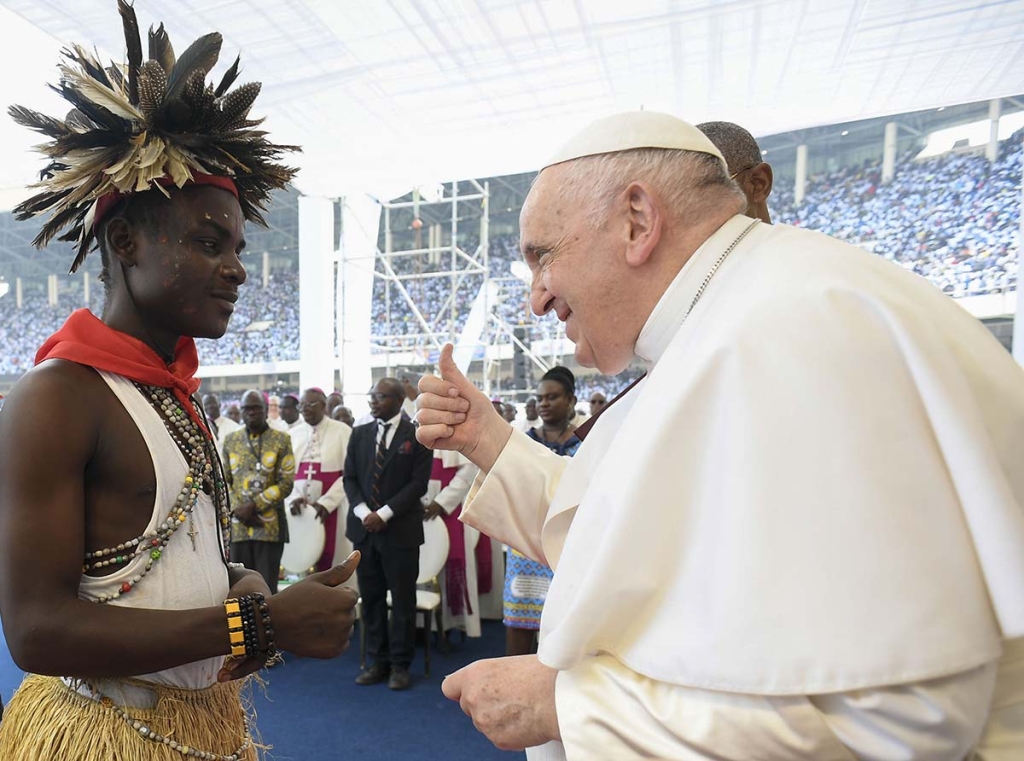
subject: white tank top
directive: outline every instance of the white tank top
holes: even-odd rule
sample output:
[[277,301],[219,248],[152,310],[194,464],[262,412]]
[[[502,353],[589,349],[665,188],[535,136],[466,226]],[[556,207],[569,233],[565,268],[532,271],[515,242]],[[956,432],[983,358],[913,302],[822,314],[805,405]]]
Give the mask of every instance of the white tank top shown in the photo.
[[[194,551],[189,533],[184,526],[175,532],[148,574],[130,592],[105,604],[144,609],[180,610],[217,606],[222,604],[229,590],[227,569],[223,560],[221,536],[214,504],[211,497],[200,491],[194,515],[197,534]],[[144,533],[149,534],[166,518],[188,473],[188,465],[157,412],[130,381],[121,376],[102,371],[97,371],[134,421],[145,441],[151,456],[156,477],[156,492],[153,511]],[[189,689],[203,689],[214,683],[225,657],[216,657],[151,674],[139,675],[139,679],[163,685]],[[114,573],[103,577],[81,576],[79,598],[91,601],[116,589],[140,573],[148,556],[142,554]],[[101,681],[95,684],[106,694]],[[125,536],[126,541],[135,537]]]

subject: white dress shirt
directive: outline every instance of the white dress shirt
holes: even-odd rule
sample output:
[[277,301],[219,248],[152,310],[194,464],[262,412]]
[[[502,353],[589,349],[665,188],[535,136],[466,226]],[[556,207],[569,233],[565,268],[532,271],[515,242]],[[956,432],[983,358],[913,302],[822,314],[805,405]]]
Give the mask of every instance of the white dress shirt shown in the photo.
[[[386,450],[390,448],[399,424],[402,418],[402,411],[387,421],[378,419],[375,441],[378,448],[380,447],[382,435],[386,432],[387,439],[384,446]],[[364,501],[353,508],[354,514],[362,521],[372,512]],[[394,513],[391,507],[385,504],[376,511],[378,515],[386,523],[392,518]]]

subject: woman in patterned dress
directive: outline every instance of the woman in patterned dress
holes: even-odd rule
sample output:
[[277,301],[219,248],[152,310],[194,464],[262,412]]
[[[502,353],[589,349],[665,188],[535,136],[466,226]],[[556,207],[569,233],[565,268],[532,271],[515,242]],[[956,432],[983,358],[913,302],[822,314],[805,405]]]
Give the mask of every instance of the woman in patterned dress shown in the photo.
[[[510,548],[508,552],[503,600],[503,622],[506,628],[506,654],[511,656],[534,653],[544,603],[553,574],[549,567],[531,559]],[[574,433],[576,426],[569,420],[576,403],[574,374],[568,369],[558,365],[545,373],[538,387],[536,406],[543,425],[528,430],[527,435],[562,456],[573,456],[582,442]]]

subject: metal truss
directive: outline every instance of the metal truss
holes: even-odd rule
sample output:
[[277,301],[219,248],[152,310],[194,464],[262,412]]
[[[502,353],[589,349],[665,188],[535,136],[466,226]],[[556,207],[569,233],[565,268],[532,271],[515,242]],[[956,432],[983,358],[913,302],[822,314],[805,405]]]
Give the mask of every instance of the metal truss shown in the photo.
[[[482,360],[482,387],[489,394],[492,372],[498,359],[488,348],[501,344],[517,344],[540,369],[545,370],[551,365],[514,335],[514,326],[502,320],[495,311],[496,304],[487,303],[490,281],[501,283],[511,278],[492,278],[489,265],[490,180],[455,182],[441,187],[437,198],[424,198],[418,189],[411,200],[381,202],[383,227],[382,243],[374,253],[374,279],[383,283],[384,332],[371,338],[374,353],[385,354],[385,368],[389,374],[394,364],[431,365],[429,357],[449,342],[458,345],[461,332],[460,295],[469,295],[473,301],[482,292],[486,316],[478,347],[483,353],[473,361]],[[444,281],[445,297],[432,315],[423,296],[428,281]],[[459,242],[460,222],[462,231],[476,227],[480,242],[473,251],[466,251]],[[434,220],[436,230],[447,227],[448,243],[442,246],[425,226],[416,227],[415,220]],[[406,333],[397,329],[399,308],[410,312],[419,331]],[[411,210],[413,223],[411,236],[403,229],[396,230],[396,221],[407,222]],[[422,244],[425,231],[428,235],[427,245]],[[404,242],[411,244],[411,248],[402,248]]]

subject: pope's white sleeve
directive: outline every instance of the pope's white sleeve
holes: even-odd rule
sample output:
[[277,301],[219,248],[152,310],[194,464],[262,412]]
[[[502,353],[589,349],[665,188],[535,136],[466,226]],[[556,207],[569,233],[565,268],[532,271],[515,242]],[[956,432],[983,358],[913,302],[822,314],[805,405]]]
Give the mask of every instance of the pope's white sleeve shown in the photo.
[[450,483],[436,495],[434,499],[449,515],[459,506],[464,503],[479,469],[470,462],[466,462],[458,468]]
[[652,680],[633,672],[609,655],[588,658],[572,669],[560,672],[555,685],[559,726],[568,761],[602,758],[629,759],[656,758],[677,761],[745,761],[752,758],[822,761],[959,761],[973,749],[984,727],[996,673],[995,663],[937,680],[828,696],[763,696],[702,690]]
[[555,454],[546,447],[516,429],[512,434],[489,473],[478,476],[466,500],[460,519],[489,536],[514,548],[528,557],[547,564],[541,544],[541,534],[551,501],[568,460]]

